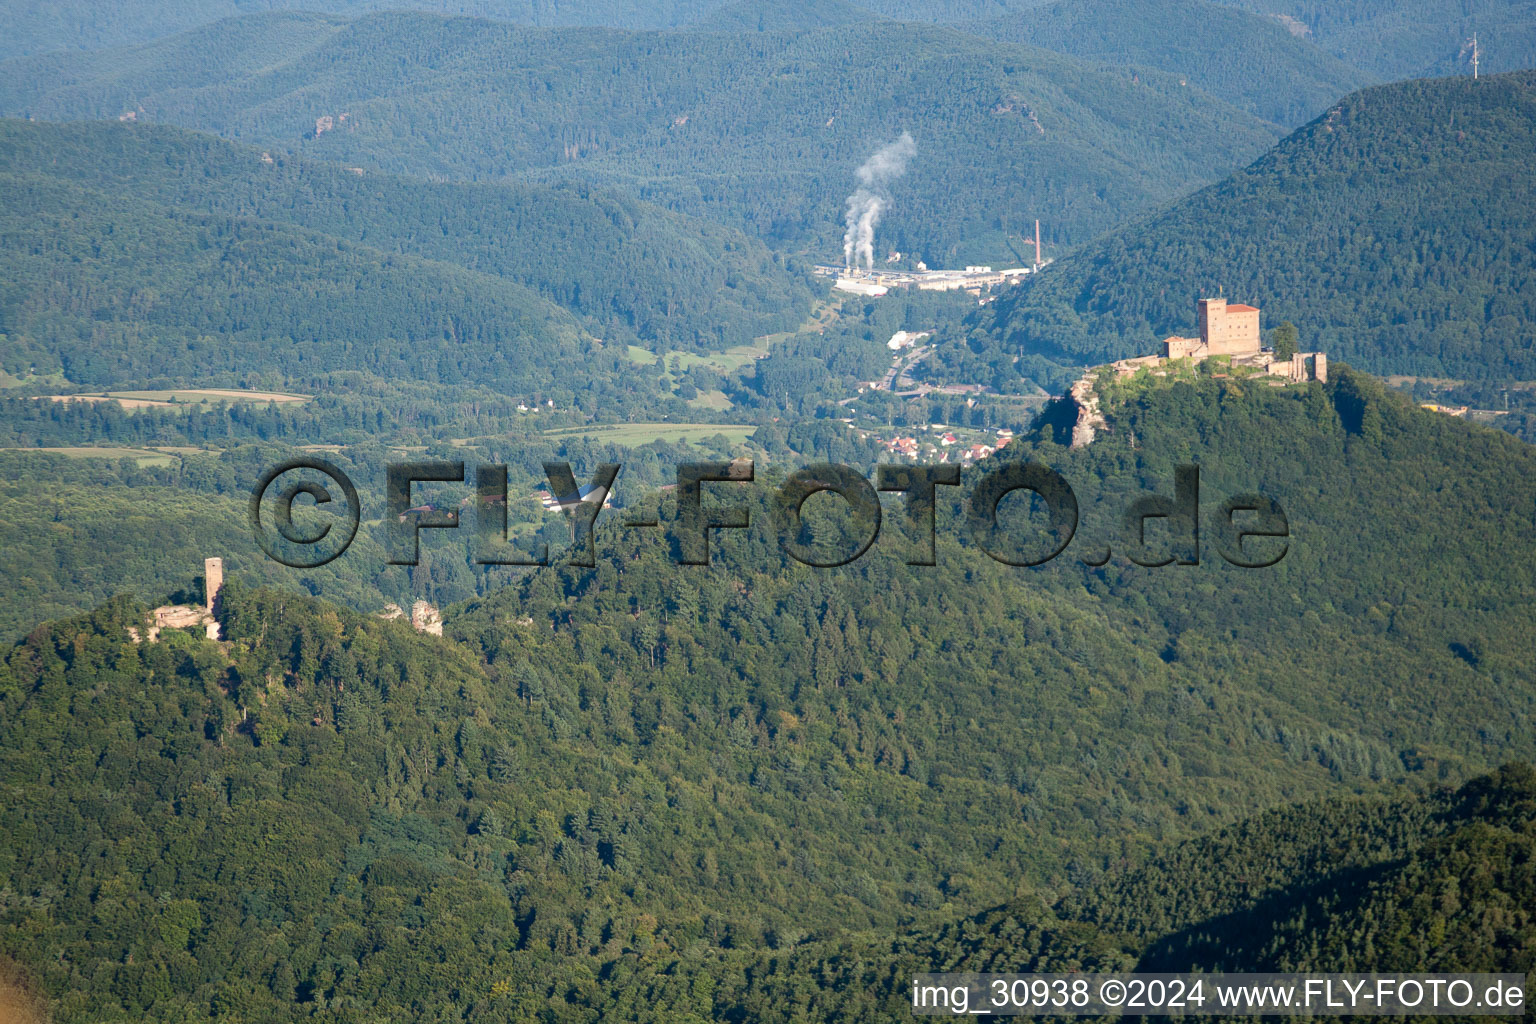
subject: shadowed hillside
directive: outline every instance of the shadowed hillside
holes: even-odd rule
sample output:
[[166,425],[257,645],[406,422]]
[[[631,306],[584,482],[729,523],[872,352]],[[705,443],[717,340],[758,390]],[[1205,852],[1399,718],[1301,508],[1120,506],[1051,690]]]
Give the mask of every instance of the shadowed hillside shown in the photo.
[[446,263],[472,273],[503,278],[569,310],[596,335],[659,349],[720,350],[796,326],[809,306],[810,292],[800,273],[739,232],[588,186],[454,186],[395,178],[285,158],[178,129],[151,125],[87,123],[48,124],[0,121],[0,172],[9,182],[43,182],[119,195],[127,189],[135,201],[202,215],[217,215],[282,225],[396,254]]

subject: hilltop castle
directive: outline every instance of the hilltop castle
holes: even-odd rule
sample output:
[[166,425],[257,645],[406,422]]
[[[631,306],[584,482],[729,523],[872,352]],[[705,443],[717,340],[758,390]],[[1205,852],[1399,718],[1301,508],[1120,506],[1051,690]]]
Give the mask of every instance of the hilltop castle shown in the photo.
[[205,579],[203,605],[167,605],[154,608],[144,629],[129,627],[127,631],[134,642],[138,643],[145,639],[155,643],[164,629],[201,627],[208,639],[221,640],[221,627],[214,615],[220,610],[219,603],[224,580],[222,557],[209,557],[204,560]]
[[1228,304],[1224,298],[1201,298],[1197,304],[1199,338],[1189,338],[1175,335],[1164,339],[1162,356],[1123,361],[1135,367],[1165,360],[1188,359],[1198,362],[1213,356],[1229,356],[1234,365],[1247,366],[1297,382],[1309,380],[1327,381],[1327,356],[1322,352],[1296,353],[1285,359],[1278,359],[1261,345],[1260,309],[1246,304]]
[[1327,382],[1327,355],[1322,352],[1300,352],[1278,359],[1272,350],[1262,347],[1259,308],[1242,304],[1228,304],[1224,298],[1203,298],[1196,303],[1200,337],[1169,336],[1162,343],[1162,354],[1129,358],[1091,369],[1070,387],[1067,398],[1076,409],[1072,432],[1071,447],[1089,445],[1107,422],[1100,407],[1097,383],[1103,371],[1109,368],[1118,377],[1129,377],[1144,369],[1155,376],[1168,377],[1172,361],[1202,362],[1214,356],[1230,361],[1230,371],[1212,373],[1216,377],[1240,376],[1264,378],[1268,384],[1277,387],[1309,381]]

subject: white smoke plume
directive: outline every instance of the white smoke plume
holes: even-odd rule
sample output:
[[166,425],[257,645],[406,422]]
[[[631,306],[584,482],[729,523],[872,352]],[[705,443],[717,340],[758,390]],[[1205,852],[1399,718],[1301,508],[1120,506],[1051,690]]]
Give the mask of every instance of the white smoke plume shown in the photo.
[[889,202],[885,187],[904,173],[907,163],[916,152],[916,144],[909,133],[903,132],[898,139],[880,148],[856,171],[861,186],[848,198],[845,217],[846,229],[844,240],[845,267],[849,270],[856,269],[862,261],[866,269],[872,269],[874,230]]

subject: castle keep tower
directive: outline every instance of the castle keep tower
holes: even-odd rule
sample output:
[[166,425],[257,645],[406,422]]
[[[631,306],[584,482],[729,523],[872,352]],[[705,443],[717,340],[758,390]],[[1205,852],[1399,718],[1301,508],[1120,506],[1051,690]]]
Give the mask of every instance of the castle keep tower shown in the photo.
[[223,584],[223,572],[222,559],[218,556],[205,559],[205,609],[210,614],[214,612],[217,600]]
[[1261,347],[1260,332],[1260,312],[1256,307],[1240,304],[1229,305],[1224,298],[1205,298],[1198,301],[1198,316],[1201,342],[1209,355],[1250,355],[1258,353]]
[[[1260,331],[1260,310],[1252,305],[1228,304],[1224,297],[1198,299],[1199,338],[1190,338],[1174,335],[1163,339],[1162,360],[1188,359],[1200,363],[1212,356],[1227,356],[1233,365],[1298,382],[1313,381],[1326,382],[1328,378],[1327,357],[1324,352],[1299,352],[1278,360],[1272,352],[1262,347]],[[1115,364],[1124,373],[1134,372],[1134,368],[1159,357],[1144,357],[1140,359],[1123,360]]]

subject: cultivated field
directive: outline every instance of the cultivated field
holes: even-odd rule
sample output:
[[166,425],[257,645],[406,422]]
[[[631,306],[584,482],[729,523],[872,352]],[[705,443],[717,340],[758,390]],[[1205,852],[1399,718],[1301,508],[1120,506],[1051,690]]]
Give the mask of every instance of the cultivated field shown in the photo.
[[85,447],[48,447],[0,449],[9,452],[63,455],[70,458],[135,459],[140,466],[176,464],[180,451],[189,451],[193,449],[156,449],[117,447]]
[[61,394],[49,396],[55,402],[115,402],[125,409],[131,409],[191,405],[212,405],[220,402],[239,403],[301,403],[310,400],[310,396],[271,392],[230,389],[168,389],[152,390],[115,391],[86,394]]
[[585,437],[597,441],[629,446],[637,446],[657,441],[696,441],[722,435],[732,443],[744,442],[756,430],[756,426],[743,424],[671,423],[654,422],[603,425],[547,431],[544,437],[555,440],[564,438]]

